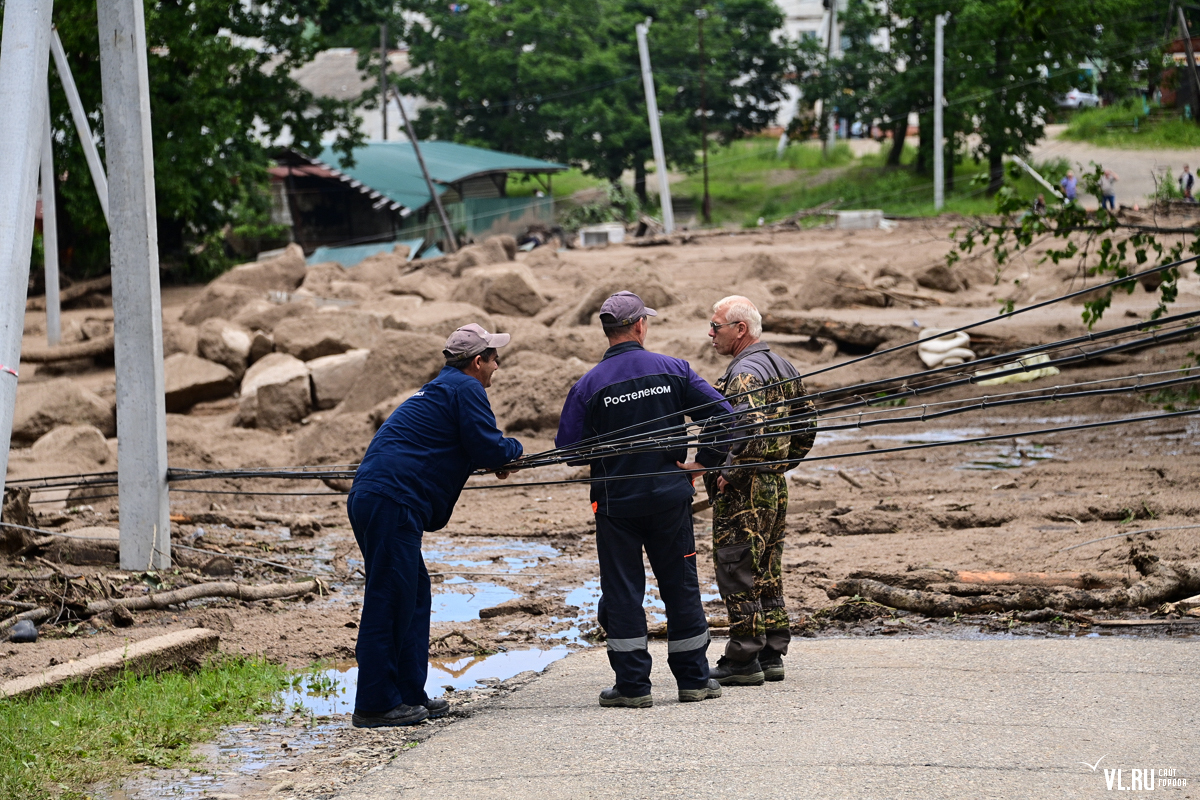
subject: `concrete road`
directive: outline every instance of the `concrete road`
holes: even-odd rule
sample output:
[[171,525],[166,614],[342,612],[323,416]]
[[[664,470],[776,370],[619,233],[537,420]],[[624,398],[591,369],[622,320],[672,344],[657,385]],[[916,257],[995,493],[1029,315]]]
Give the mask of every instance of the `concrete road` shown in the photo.
[[[1195,679],[1200,642],[1098,637],[1069,640],[1001,640],[857,639],[800,641],[787,661],[788,680],[759,687],[727,688],[722,699],[680,705],[665,665],[665,646],[655,644],[655,707],[642,710],[600,709],[595,696],[612,681],[604,649],[584,651],[552,665],[544,676],[472,718],[460,721],[340,795],[347,800],[446,798],[513,800],[571,798],[855,798],[1098,798],[1140,782],[1155,769],[1155,791],[1177,798],[1200,797],[1200,682]],[[1163,787],[1164,769],[1187,782],[1184,788]]]
[[[1174,179],[1178,178],[1184,164],[1189,163],[1194,174],[1200,165],[1200,154],[1192,150],[1148,150],[1099,147],[1089,143],[1064,140],[1060,136],[1066,125],[1048,125],[1046,129],[1046,137],[1031,149],[1031,156],[1036,162],[1065,157],[1078,176],[1080,168],[1088,170],[1092,161],[1114,171],[1118,177],[1116,198],[1118,203],[1131,206],[1136,203],[1144,207],[1156,188],[1153,176],[1157,175],[1161,181],[1164,169],[1170,168]],[[1099,207],[1099,200],[1089,195],[1080,195],[1086,207]]]

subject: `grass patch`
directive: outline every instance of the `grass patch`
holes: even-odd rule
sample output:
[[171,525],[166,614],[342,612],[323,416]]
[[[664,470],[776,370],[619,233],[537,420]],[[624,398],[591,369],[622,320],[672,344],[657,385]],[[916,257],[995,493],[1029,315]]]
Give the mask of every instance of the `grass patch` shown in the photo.
[[258,716],[276,708],[275,694],[286,685],[287,672],[283,667],[259,659],[227,658],[216,660],[190,674],[171,672],[140,678],[127,674],[108,689],[98,690],[76,685],[35,697],[0,702],[0,798],[39,800],[43,798],[85,798],[89,784],[118,777],[142,766],[168,767],[190,760],[190,744],[212,738],[221,727]]
[[1154,107],[1144,108],[1141,98],[1129,98],[1107,107],[1080,110],[1072,116],[1061,138],[1079,141],[1087,141],[1100,146],[1140,149],[1184,149],[1200,147],[1200,126],[1193,120],[1184,120],[1178,111]]
[[[840,142],[826,160],[817,141],[790,144],[781,160],[776,158],[775,140],[751,139],[733,143],[731,147],[710,152],[710,187],[714,225],[733,223],[752,228],[760,217],[769,222],[829,201],[838,201],[837,208],[879,208],[890,214],[906,216],[934,216],[932,175],[918,175],[913,168],[915,148],[907,147],[898,168],[885,167],[886,151],[856,159],[847,145]],[[947,195],[944,211],[968,215],[994,213],[995,203],[985,192],[987,167],[964,157],[956,164],[954,189]],[[672,188],[674,196],[691,198],[699,208],[704,187],[701,174],[692,174]],[[1035,193],[1036,183],[1024,176],[1015,183],[1017,189],[1027,194]]]
[[[552,194],[555,198],[565,198],[582,189],[605,187],[608,181],[585,174],[578,168],[572,168],[563,172],[548,176],[541,176],[542,180],[550,179]],[[509,173],[506,192],[509,197],[532,197],[538,189],[542,189],[542,185],[537,179],[525,174]]]

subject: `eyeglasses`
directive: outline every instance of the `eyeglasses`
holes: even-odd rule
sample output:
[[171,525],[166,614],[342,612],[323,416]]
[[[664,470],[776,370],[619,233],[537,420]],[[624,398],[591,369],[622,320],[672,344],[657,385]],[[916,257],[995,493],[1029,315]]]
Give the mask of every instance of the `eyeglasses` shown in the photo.
[[740,324],[738,323],[742,321],[733,321],[720,324],[714,322],[710,322],[710,329],[714,332],[718,331],[721,328],[726,326]]

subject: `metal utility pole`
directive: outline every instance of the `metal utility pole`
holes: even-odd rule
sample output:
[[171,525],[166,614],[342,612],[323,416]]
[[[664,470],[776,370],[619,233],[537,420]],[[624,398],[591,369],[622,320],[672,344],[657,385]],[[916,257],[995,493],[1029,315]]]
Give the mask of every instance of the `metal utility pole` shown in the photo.
[[60,291],[54,167],[53,169],[52,132],[48,90],[45,105],[45,116],[41,165],[42,224],[43,238],[47,339],[49,345],[58,345],[61,339]]
[[652,146],[659,178],[661,206],[665,233],[672,234],[675,227],[665,154],[661,133],[659,116],[647,42],[647,35],[651,19],[647,17],[646,22],[636,25],[636,34],[638,46],[652,142]]
[[707,9],[698,9],[694,12],[698,20],[698,44],[700,60],[700,98],[702,149],[703,188],[702,217],[705,224],[711,223],[711,199],[709,190],[707,120],[706,95],[706,63],[703,32],[703,24],[708,15]]
[[457,245],[452,227],[440,197],[435,188],[425,163],[413,128],[403,104],[402,99],[397,90],[393,89],[406,131],[426,184],[440,219],[445,235],[449,253],[457,252]]
[[51,50],[63,89],[64,89],[84,154],[106,222],[109,220],[108,185],[103,165],[101,163],[79,92],[74,81],[61,40],[56,29],[52,29],[50,42]]
[[[837,33],[837,5],[840,0],[830,0],[830,11],[827,50],[827,60],[831,61],[839,54],[840,46]],[[836,115],[833,105],[833,98],[829,98],[829,108],[824,110],[828,116],[829,126],[824,146],[824,156],[830,157],[833,149],[836,145],[837,122]]]
[[380,54],[381,60],[380,93],[382,128],[382,140],[386,141],[388,137],[388,122],[387,107],[389,96],[387,76],[388,60],[387,43],[387,23],[380,23]]
[[944,41],[944,29],[947,15],[940,14],[935,17],[934,87],[933,96],[933,135],[934,203],[935,211],[939,211],[944,207],[945,195],[944,175],[945,171],[945,153],[943,125]]
[[[1197,71],[1197,66],[1191,38],[1183,8],[1177,8],[1180,29],[1184,42],[1189,71],[1192,76],[1197,106],[1200,106],[1200,75]],[[1194,120],[1200,123],[1200,108],[1192,108],[1192,115]]]
[[112,290],[114,312],[120,527],[120,565],[123,570],[164,569],[171,565],[160,283],[144,7],[143,0],[98,0],[97,6],[108,174],[113,176],[109,187]]
[[0,290],[0,497],[4,488],[17,392],[18,373],[33,235],[38,173],[43,144],[49,52],[49,40],[52,0],[26,0],[5,3],[0,54],[0,143]]

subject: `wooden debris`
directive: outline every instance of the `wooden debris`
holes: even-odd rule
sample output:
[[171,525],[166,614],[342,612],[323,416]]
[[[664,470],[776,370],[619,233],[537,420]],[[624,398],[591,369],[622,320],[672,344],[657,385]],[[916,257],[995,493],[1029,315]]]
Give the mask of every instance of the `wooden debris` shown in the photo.
[[1066,587],[1085,589],[1111,588],[1124,585],[1125,577],[1123,573],[1063,572],[1059,573],[1029,572],[968,571],[938,569],[928,569],[899,573],[881,573],[869,571],[858,571],[850,573],[850,579],[869,579],[904,588],[915,589],[926,589],[933,585],[954,583],[981,586],[1021,586]]
[[837,476],[854,487],[859,489],[863,489],[863,485],[855,478],[843,470],[838,470],[836,473]]
[[108,354],[114,352],[114,333],[77,343],[41,348],[29,348],[23,349],[20,355],[20,361],[28,363],[53,363],[94,357]]
[[[59,292],[60,303],[65,304],[94,292],[103,291],[111,288],[111,274],[89,280],[77,282]],[[27,299],[26,310],[46,310],[46,300],[44,296],[38,296]],[[24,360],[24,353],[21,358]]]
[[1143,558],[1134,563],[1143,574],[1142,579],[1128,587],[1091,590],[1032,585],[1008,584],[1017,588],[1013,591],[965,596],[902,588],[869,578],[851,578],[836,582],[825,590],[831,599],[843,596],[858,596],[893,608],[917,612],[932,617],[999,612],[1026,611],[1048,608],[1068,611],[1110,608],[1155,608],[1172,598],[1200,591],[1200,562],[1161,562]]
[[904,340],[916,340],[916,329],[893,325],[873,325],[806,316],[793,312],[777,311],[763,314],[763,331],[801,335],[831,339],[842,345],[862,351],[873,350],[885,342]]

